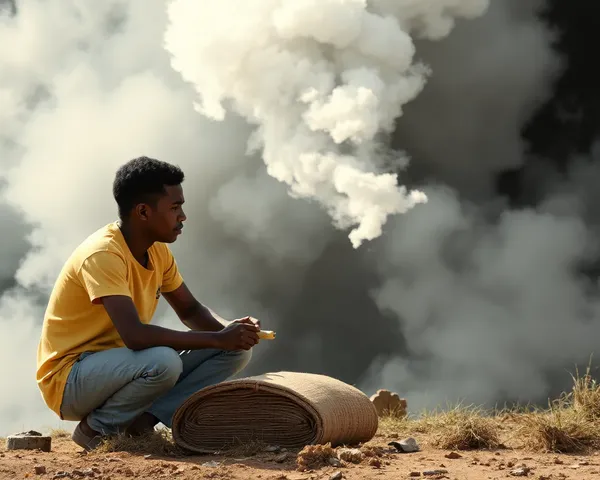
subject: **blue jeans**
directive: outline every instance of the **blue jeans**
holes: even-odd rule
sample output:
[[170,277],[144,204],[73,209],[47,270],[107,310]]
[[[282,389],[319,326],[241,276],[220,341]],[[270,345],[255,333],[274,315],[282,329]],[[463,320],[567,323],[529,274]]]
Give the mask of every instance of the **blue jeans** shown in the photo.
[[179,353],[168,347],[156,347],[137,351],[124,348],[118,348],[92,353],[83,353],[73,366],[68,378],[61,407],[61,414],[64,420],[77,421],[87,417],[87,422],[92,429],[104,435],[121,433],[140,415],[145,412],[151,413],[170,429],[174,412],[188,397],[200,389],[226,380],[244,369],[251,357],[251,351],[226,351],[211,349],[194,350]]

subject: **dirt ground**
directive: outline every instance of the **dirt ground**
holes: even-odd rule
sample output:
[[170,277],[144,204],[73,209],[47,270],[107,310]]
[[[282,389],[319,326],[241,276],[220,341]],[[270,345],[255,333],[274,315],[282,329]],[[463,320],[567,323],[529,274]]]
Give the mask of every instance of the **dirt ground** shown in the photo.
[[3,445],[0,450],[0,479],[38,478],[42,479],[77,478],[93,478],[99,480],[116,480],[136,478],[217,479],[269,480],[332,479],[379,479],[436,478],[481,480],[511,478],[520,476],[538,479],[600,479],[600,452],[581,455],[533,454],[521,450],[470,451],[452,452],[423,446],[421,451],[414,453],[398,453],[387,444],[394,438],[379,433],[372,441],[362,447],[362,451],[374,451],[368,447],[380,447],[378,455],[365,458],[360,464],[343,462],[341,466],[327,466],[299,472],[297,462],[297,452],[260,452],[254,455],[238,456],[187,456],[178,458],[120,452],[84,454],[65,434],[53,438],[52,452],[6,450]]

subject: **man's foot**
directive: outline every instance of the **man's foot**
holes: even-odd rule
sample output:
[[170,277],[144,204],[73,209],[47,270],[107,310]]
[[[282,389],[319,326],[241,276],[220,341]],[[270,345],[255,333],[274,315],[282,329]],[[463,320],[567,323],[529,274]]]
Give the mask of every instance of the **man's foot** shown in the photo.
[[103,436],[98,432],[97,432],[90,427],[87,422],[87,418],[85,418],[79,422],[72,435],[72,440],[87,451],[93,450],[101,444],[103,440]]
[[138,417],[129,425],[125,431],[125,434],[133,437],[146,435],[154,431],[154,427],[160,422],[155,416],[148,412],[145,412]]

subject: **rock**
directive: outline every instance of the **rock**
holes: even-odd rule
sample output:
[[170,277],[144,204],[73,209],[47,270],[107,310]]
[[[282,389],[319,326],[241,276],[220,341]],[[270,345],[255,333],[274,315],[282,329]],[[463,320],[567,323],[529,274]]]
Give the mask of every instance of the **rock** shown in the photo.
[[423,471],[423,475],[426,476],[435,476],[442,475],[447,473],[449,472],[445,469],[438,469],[434,470],[431,470]]
[[284,452],[278,455],[274,458],[275,462],[280,463],[282,463],[286,461],[288,457],[288,454]]
[[354,463],[358,464],[363,460],[364,456],[360,449],[353,448],[355,449],[341,449],[338,453],[338,457],[342,460],[350,463]]
[[419,451],[419,446],[414,438],[408,437],[398,442],[394,441],[388,443],[389,446],[393,446],[395,448],[400,452],[405,453],[411,453]]
[[202,464],[203,467],[210,467],[212,468],[217,467],[221,464],[218,462],[214,461],[210,461]]
[[407,416],[407,403],[405,399],[399,397],[399,395],[384,389],[380,389],[373,395],[370,398],[379,416],[386,416],[388,415],[400,418]]
[[271,445],[264,448],[265,453],[266,452],[273,453],[277,453],[282,450],[281,449],[279,446]]
[[421,475],[421,473],[417,471],[411,471],[409,475],[411,477],[420,477]]
[[53,477],[52,476],[53,480],[65,478],[72,478],[71,474],[69,472],[63,471],[58,471]]
[[380,468],[382,464],[380,459],[376,457],[369,458],[368,465],[373,467],[376,468]]
[[336,467],[341,467],[342,465],[339,459],[334,457],[330,457],[328,461],[331,466]]
[[38,465],[34,466],[34,471],[36,475],[42,475],[46,473],[46,467],[43,465]]
[[329,480],[341,480],[343,477],[343,473],[340,471],[337,472],[329,477]]
[[445,458],[452,459],[457,459],[462,458],[462,455],[458,454],[460,453],[454,452],[453,451],[448,453],[445,456]]
[[531,470],[529,467],[521,467],[510,471],[510,475],[515,476],[528,476],[528,475]]
[[28,431],[9,436],[6,441],[6,446],[7,450],[36,450],[38,449],[45,452],[51,452],[51,437],[42,435],[41,433],[34,431]]

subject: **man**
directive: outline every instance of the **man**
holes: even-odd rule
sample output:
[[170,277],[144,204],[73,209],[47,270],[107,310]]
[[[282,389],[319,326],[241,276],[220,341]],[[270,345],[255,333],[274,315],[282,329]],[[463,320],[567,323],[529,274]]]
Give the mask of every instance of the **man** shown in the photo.
[[[80,244],[68,259],[58,277],[48,303],[37,355],[37,381],[45,402],[61,419],[79,422],[71,438],[87,451],[97,447],[105,436],[121,433],[136,435],[151,431],[160,421],[169,428],[175,410],[189,396],[201,388],[224,381],[243,369],[250,360],[251,349],[258,341],[259,322],[249,317],[228,322],[217,316],[195,299],[185,284],[167,244],[174,242],[181,233],[186,216],[183,211],[184,197],[182,187],[184,175],[180,168],[145,156],[128,162],[117,171],[113,187],[120,220],[99,229]],[[177,331],[149,324],[162,294],[189,331]]]

